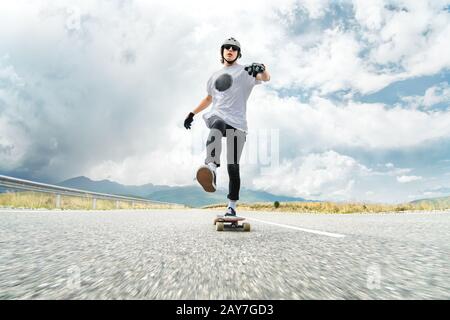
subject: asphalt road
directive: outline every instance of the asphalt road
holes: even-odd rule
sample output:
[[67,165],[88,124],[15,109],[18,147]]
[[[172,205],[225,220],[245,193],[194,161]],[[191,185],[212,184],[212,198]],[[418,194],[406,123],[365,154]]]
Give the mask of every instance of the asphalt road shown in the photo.
[[28,211],[0,210],[0,299],[450,299],[450,211],[438,213],[427,213],[327,215],[239,212],[250,219],[252,232],[216,232],[212,221],[218,211],[192,210],[115,211]]

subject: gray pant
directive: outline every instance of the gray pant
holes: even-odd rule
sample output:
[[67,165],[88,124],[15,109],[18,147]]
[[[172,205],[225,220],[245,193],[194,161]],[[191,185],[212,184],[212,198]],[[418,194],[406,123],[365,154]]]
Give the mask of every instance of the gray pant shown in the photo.
[[206,145],[207,155],[205,160],[205,164],[213,162],[219,167],[220,165],[220,158],[222,146],[222,138],[227,137],[227,168],[230,181],[229,182],[229,191],[228,198],[231,200],[239,200],[240,181],[239,162],[246,139],[246,135],[244,131],[235,128],[227,124],[225,121],[218,117],[212,117],[209,121],[210,127],[210,131]]

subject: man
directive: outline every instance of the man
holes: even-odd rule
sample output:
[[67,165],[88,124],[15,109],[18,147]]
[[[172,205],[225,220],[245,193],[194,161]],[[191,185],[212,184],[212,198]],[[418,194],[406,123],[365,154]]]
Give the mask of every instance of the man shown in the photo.
[[199,168],[196,176],[198,181],[206,192],[216,192],[216,170],[220,165],[220,158],[222,142],[222,137],[227,137],[227,167],[229,178],[229,192],[227,197],[229,201],[225,216],[236,216],[236,203],[239,199],[240,181],[239,162],[246,138],[247,131],[246,104],[249,96],[254,86],[270,79],[270,75],[263,64],[254,63],[245,67],[235,62],[242,57],[240,44],[235,38],[229,38],[223,42],[220,50],[223,67],[212,75],[207,83],[207,95],[193,111],[189,113],[184,122],[185,129],[190,129],[195,115],[208,107],[212,103],[212,109],[202,116],[207,126],[211,129],[206,143],[207,155],[204,165]]

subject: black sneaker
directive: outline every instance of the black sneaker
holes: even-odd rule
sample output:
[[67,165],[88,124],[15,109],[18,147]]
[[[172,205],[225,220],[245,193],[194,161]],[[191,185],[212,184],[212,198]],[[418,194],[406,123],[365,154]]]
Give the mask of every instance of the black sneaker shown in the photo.
[[236,217],[236,212],[232,207],[228,207],[226,212],[224,216],[227,217]]
[[214,171],[208,166],[206,165],[202,165],[198,170],[196,176],[197,180],[206,192],[215,192],[216,190],[216,175]]

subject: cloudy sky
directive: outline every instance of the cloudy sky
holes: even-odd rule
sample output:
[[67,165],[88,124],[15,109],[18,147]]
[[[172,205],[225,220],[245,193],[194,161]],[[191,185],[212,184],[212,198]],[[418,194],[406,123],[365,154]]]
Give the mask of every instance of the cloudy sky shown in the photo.
[[[137,1],[128,0],[44,1],[0,1],[0,174],[53,183],[79,175],[131,184],[191,185],[197,167],[203,162],[205,151],[203,146],[208,132],[201,117],[197,116],[190,131],[184,130],[183,119],[206,95],[206,82],[211,74],[222,67],[219,61],[219,46],[224,39],[233,36],[241,42],[243,58],[238,63],[264,62],[273,77],[271,81],[255,87],[248,102],[249,133],[241,167],[242,186],[279,194],[318,199],[398,202],[450,194],[450,1],[431,0],[403,1],[360,0],[346,1],[309,0],[299,1],[213,1]],[[226,169],[219,170],[219,186],[227,187]]]

